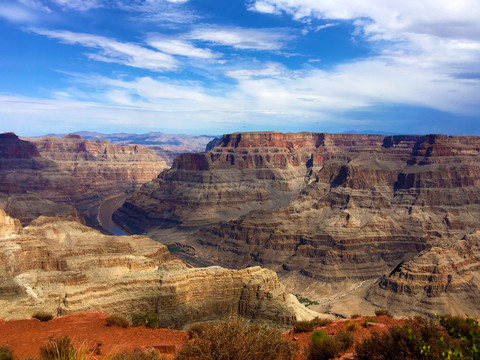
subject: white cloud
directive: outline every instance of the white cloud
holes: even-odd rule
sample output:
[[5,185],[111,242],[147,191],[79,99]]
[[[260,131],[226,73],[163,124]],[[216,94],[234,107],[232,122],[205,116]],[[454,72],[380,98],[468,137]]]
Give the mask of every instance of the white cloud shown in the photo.
[[90,58],[98,61],[118,63],[133,67],[141,68],[156,71],[174,70],[178,67],[178,63],[176,59],[170,55],[134,44],[121,42],[104,37],[95,35],[80,33],[75,33],[67,31],[38,29],[30,29],[35,33],[59,40],[68,44],[77,44],[89,48],[100,49],[99,53],[87,54]]
[[261,67],[251,68],[245,68],[225,71],[226,76],[240,80],[250,79],[255,78],[291,78],[295,77],[296,72],[287,70],[282,64],[278,63],[271,62],[262,65]]
[[190,39],[199,40],[213,44],[233,47],[239,49],[262,50],[270,50],[270,51],[283,49],[288,41],[292,40],[294,37],[292,33],[284,29],[255,29],[235,27],[207,26],[198,26],[191,33],[185,36]]
[[26,22],[26,23],[35,21],[37,19],[36,15],[24,8],[16,5],[10,4],[0,4],[0,16],[12,22]]
[[210,49],[206,49],[198,48],[194,46],[190,43],[186,41],[177,39],[171,39],[163,37],[153,37],[148,40],[149,45],[165,53],[175,55],[179,55],[187,57],[197,58],[204,59],[211,59],[216,57]]
[[91,10],[89,9],[99,8],[104,6],[104,2],[100,0],[49,0],[53,3],[67,10],[84,11]]

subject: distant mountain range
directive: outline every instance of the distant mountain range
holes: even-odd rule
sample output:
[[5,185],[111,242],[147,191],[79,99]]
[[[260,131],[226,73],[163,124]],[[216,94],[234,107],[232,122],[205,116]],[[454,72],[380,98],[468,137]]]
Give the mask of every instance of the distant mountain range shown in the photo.
[[[151,132],[143,134],[135,134],[121,133],[105,134],[96,132],[82,131],[72,133],[80,136],[85,139],[92,140],[106,139],[113,144],[120,145],[132,145],[136,144],[151,148],[160,156],[162,156],[170,166],[174,157],[181,153],[190,152],[201,152],[205,151],[206,145],[216,137],[213,135],[198,135],[176,134],[170,134],[159,132]],[[62,137],[68,134],[48,134],[44,136]]]

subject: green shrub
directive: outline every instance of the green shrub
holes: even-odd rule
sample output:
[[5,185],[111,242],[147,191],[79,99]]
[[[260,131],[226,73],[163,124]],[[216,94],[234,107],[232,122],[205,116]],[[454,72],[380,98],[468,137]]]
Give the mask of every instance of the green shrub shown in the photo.
[[1,346],[0,349],[0,360],[13,360],[14,358],[12,349],[8,346]]
[[293,332],[298,333],[309,332],[313,331],[316,327],[322,327],[332,323],[332,320],[325,318],[321,318],[317,317],[313,319],[308,321],[297,321],[293,329]]
[[128,320],[123,316],[121,315],[111,315],[106,318],[106,322],[105,326],[114,326],[123,328],[127,328],[129,324]]
[[443,357],[449,359],[453,358],[476,359],[476,360],[480,359],[480,333],[479,324],[477,320],[468,316],[465,318],[457,316],[445,315],[439,318],[439,322],[448,332],[448,333],[453,340],[448,344],[443,344],[445,349],[444,354],[447,354]]
[[45,312],[37,312],[32,315],[32,318],[35,318],[43,322],[45,322],[49,321],[53,319],[53,315],[49,313]]
[[459,338],[463,336],[468,336],[469,333],[477,328],[478,331],[478,326],[476,327],[471,321],[467,321],[467,318],[461,316],[443,315],[438,318],[440,325],[444,327],[448,331],[449,335],[454,337]]
[[132,322],[131,320],[132,325],[136,327],[139,326],[144,326],[148,328],[157,328],[159,323],[158,315],[153,313],[143,313],[139,314],[133,314],[132,317]]
[[341,352],[342,351],[347,349],[354,344],[354,336],[349,332],[340,332],[335,335],[335,339],[338,341]]
[[425,319],[420,321],[414,320],[407,321],[403,326],[392,326],[384,333],[372,332],[372,337],[356,345],[357,360],[368,360],[372,359],[379,360],[429,359],[441,359],[445,348],[451,345],[449,336],[443,337],[438,324]]
[[341,351],[340,344],[336,338],[331,336],[327,336],[319,341],[315,342],[311,342],[307,350],[307,360],[323,360],[334,359],[339,353]]
[[364,325],[366,325],[368,323],[378,323],[378,320],[371,318],[366,318],[364,321]]
[[40,358],[43,360],[83,360],[86,358],[86,354],[84,352],[76,350],[71,342],[70,337],[66,336],[62,338],[53,338],[53,336],[49,338],[49,342],[40,348]]
[[232,318],[229,318],[221,322],[205,324],[204,329],[200,332],[192,332],[192,339],[188,340],[176,356],[176,360],[213,360],[217,359],[240,360],[262,360],[266,359],[273,360],[291,360],[295,352],[295,346],[290,342],[282,339],[281,332],[263,325],[255,324],[249,324],[245,320]]
[[375,315],[378,316],[383,316],[381,315],[386,316],[392,318],[393,318],[393,316],[388,310],[384,309],[377,309],[379,310],[375,310]]
[[145,352],[138,348],[136,348],[131,352],[125,352],[117,354],[110,358],[112,360],[165,360],[168,358],[164,357],[160,357],[156,351],[154,350],[149,351]]
[[327,335],[324,331],[320,330],[317,330],[311,334],[311,339],[312,343],[317,343],[323,341],[327,336]]
[[353,321],[347,320],[344,325],[346,330],[351,332],[356,331],[359,327],[358,323]]

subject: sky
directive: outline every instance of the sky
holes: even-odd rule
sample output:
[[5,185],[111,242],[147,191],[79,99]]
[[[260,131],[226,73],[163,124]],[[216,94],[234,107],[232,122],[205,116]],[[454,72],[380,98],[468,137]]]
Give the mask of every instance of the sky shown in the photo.
[[242,131],[307,131],[339,133],[349,131],[406,134],[442,133],[447,134],[480,135],[480,0],[121,0],[0,0],[0,132],[11,131],[23,136],[80,131],[143,133],[153,131],[195,134],[219,134]]

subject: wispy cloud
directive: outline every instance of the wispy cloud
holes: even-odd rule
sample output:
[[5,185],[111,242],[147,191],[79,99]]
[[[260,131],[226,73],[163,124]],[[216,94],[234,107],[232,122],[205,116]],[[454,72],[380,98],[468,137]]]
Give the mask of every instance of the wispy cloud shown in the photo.
[[165,53],[193,58],[210,59],[217,57],[210,49],[205,49],[196,47],[189,42],[182,40],[173,38],[159,37],[151,37],[148,41],[149,45]]
[[234,27],[214,26],[198,26],[189,34],[185,36],[191,39],[198,40],[217,45],[229,46],[237,49],[250,50],[266,50],[270,51],[283,49],[289,41],[295,37],[290,30],[284,29],[258,29]]
[[123,64],[128,66],[156,71],[174,70],[178,67],[178,63],[176,59],[170,55],[162,52],[156,51],[134,44],[121,42],[104,37],[96,35],[80,33],[74,33],[69,31],[51,30],[32,28],[30,30],[38,34],[52,38],[68,44],[77,44],[84,47],[98,49],[98,53],[87,54],[91,59],[99,61]]
[[23,7],[19,6],[15,4],[8,3],[0,4],[0,17],[4,18],[11,22],[22,23],[29,23],[33,22],[37,20],[36,14],[30,11]]

